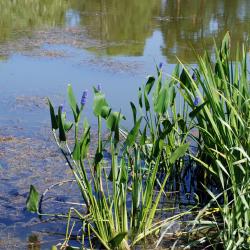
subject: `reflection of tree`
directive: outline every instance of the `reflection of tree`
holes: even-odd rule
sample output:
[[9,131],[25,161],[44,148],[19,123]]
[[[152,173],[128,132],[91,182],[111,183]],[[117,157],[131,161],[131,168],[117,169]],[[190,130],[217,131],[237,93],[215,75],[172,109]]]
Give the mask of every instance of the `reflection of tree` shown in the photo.
[[129,55],[139,55],[143,54],[144,47],[146,38],[152,34],[152,20],[155,15],[158,15],[160,8],[160,0],[128,0],[124,1],[110,0],[92,0],[90,1],[75,1],[73,6],[76,10],[80,11],[81,23],[86,29],[89,37],[98,41],[105,47],[105,52],[110,55],[122,54]]
[[[233,40],[243,41],[247,35],[250,28],[249,16],[250,12],[250,0],[126,0],[122,1],[114,0],[17,0],[0,0],[0,44],[7,41],[31,35],[33,30],[46,27],[65,26],[67,22],[70,13],[74,13],[77,18],[77,23],[84,28],[76,30],[80,35],[81,31],[91,39],[96,41],[100,52],[110,55],[142,55],[144,50],[145,41],[152,33],[156,21],[153,21],[153,17],[160,16],[159,24],[163,35],[165,45],[162,49],[162,53],[166,56],[169,62],[176,62],[176,56],[187,62],[191,63],[195,61],[192,47],[198,50],[205,48],[210,49],[213,44],[213,38],[220,40],[224,35],[227,30],[231,31]],[[89,49],[96,52],[98,48],[94,47]]]
[[163,48],[163,52],[167,57],[170,62],[176,62],[176,56],[187,62],[191,63],[195,61],[194,54],[191,48],[192,47],[199,50],[205,48],[209,51],[213,44],[213,38],[220,40],[224,35],[226,31],[230,31],[233,39],[240,41],[244,40],[250,28],[250,23],[245,20],[250,13],[250,1],[246,0],[184,0],[168,0],[161,11],[161,28],[166,46]]
[[13,1],[7,0],[0,0],[0,8],[1,12],[0,19],[0,42],[6,41],[15,37],[19,35],[25,35],[33,29],[38,28],[45,27],[58,26],[65,23],[65,14],[68,7],[68,1],[60,0],[17,0]]

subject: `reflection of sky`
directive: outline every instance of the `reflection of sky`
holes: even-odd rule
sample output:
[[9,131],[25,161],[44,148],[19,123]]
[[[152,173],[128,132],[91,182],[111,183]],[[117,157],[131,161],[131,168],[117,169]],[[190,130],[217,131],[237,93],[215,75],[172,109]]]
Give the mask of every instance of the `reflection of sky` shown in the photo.
[[69,27],[74,27],[79,26],[80,22],[80,17],[78,12],[72,10],[68,10],[70,11],[67,11],[66,16],[66,26]]
[[209,27],[209,32],[212,33],[217,33],[219,27],[218,22],[218,20],[214,18],[210,20]]
[[249,14],[250,8],[250,4],[248,0],[248,2],[244,2],[243,0],[242,4],[240,4],[238,5],[237,14],[237,18],[242,22],[246,21],[245,20],[250,18]]
[[165,46],[164,45],[164,40],[163,42],[162,32],[159,30],[155,30],[150,38],[147,39],[146,42],[144,50],[144,56],[149,56],[152,58],[158,57],[162,57],[162,54],[161,47]]

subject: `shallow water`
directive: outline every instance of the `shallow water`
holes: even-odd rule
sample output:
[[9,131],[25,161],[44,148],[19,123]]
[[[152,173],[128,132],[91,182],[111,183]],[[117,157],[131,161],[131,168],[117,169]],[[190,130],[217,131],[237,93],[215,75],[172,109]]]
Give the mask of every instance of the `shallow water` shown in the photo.
[[[220,40],[228,29],[233,39],[241,42],[245,40],[250,29],[250,2],[246,0],[130,0],[123,1],[111,0],[55,0],[51,1],[29,0],[0,0],[0,171],[0,249],[47,249],[51,244],[60,241],[64,232],[64,225],[57,222],[46,224],[46,229],[58,235],[51,235],[44,231],[44,227],[37,217],[25,211],[25,203],[30,184],[36,185],[41,193],[46,187],[59,180],[72,178],[55,146],[49,132],[49,115],[45,98],[49,96],[56,105],[65,104],[66,86],[71,82],[79,100],[84,89],[91,91],[93,85],[101,84],[111,106],[129,116],[129,101],[137,100],[137,89],[145,81],[147,74],[155,74],[155,63],[164,62],[163,71],[168,74],[173,70],[177,57],[187,63],[195,64],[194,48],[200,52],[204,47],[211,52],[214,38]],[[96,123],[91,113],[91,94],[85,112],[94,128]],[[68,197],[61,197],[63,190],[56,195],[64,201]],[[123,125],[129,125],[130,118]],[[77,193],[72,199],[78,199]]]

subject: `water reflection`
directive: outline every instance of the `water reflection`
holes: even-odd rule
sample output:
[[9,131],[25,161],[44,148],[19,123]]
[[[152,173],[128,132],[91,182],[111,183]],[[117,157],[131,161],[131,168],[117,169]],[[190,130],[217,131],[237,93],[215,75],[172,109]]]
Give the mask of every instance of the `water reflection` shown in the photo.
[[61,26],[65,26],[65,14],[69,7],[68,1],[60,0],[47,0],[43,1],[37,0],[17,0],[13,1],[5,0],[0,0],[0,43],[6,41],[16,38],[20,36],[28,36],[33,35],[31,31],[37,29],[46,27]]
[[138,56],[143,55],[145,43],[146,39],[152,35],[154,27],[153,24],[153,18],[159,14],[160,10],[160,0],[136,0],[138,1],[130,0],[123,1],[111,0],[92,0],[82,2],[78,1],[74,1],[72,8],[79,12],[80,20],[80,24],[86,28],[86,32],[88,36],[100,42],[104,47],[103,52],[109,55],[134,55]]
[[118,55],[139,56],[143,55],[146,41],[152,35],[155,30],[160,30],[164,39],[164,45],[161,49],[162,53],[170,63],[174,63],[176,56],[189,63],[194,61],[193,53],[190,47],[201,49],[205,46],[209,50],[212,46],[214,37],[219,39],[224,35],[227,30],[231,31],[232,37],[242,42],[247,37],[250,26],[249,13],[250,15],[250,1],[245,0],[136,0],[119,1],[115,0],[74,0],[70,1],[58,0],[47,0],[43,1],[37,0],[18,0],[14,1],[4,0],[0,0],[0,44],[21,38],[32,38],[33,31],[41,29],[55,27],[67,28],[72,27],[78,27],[84,35],[96,42],[99,46],[90,46],[89,50],[99,53],[113,56]]
[[187,49],[188,45],[190,48],[201,49],[205,48],[209,50],[213,47],[213,38],[219,40],[224,36],[226,31],[230,31],[233,39],[241,42],[246,39],[247,36],[250,29],[250,22],[249,18],[250,10],[250,1],[244,0],[188,0],[180,0],[172,1],[167,1],[162,5],[161,14],[159,19],[161,24],[161,29],[164,39],[165,48],[162,49],[162,53],[167,56],[169,62],[176,62],[175,57],[177,56],[189,63],[195,62],[194,54],[192,49]]

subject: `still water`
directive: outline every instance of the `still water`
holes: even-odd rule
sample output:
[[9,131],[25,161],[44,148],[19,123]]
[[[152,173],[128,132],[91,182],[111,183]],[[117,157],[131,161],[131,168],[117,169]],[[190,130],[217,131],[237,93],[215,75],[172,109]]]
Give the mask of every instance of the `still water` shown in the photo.
[[[147,74],[155,74],[155,63],[164,62],[164,73],[171,73],[177,57],[185,63],[195,64],[194,48],[200,53],[204,48],[211,52],[214,38],[219,41],[226,31],[230,31],[233,40],[241,42],[247,39],[250,29],[250,0],[128,0],[124,1],[106,0],[0,0],[0,164],[0,249],[48,249],[52,243],[56,243],[63,238],[64,226],[58,223],[42,224],[38,219],[25,211],[25,202],[30,184],[34,184],[42,191],[57,180],[71,178],[70,174],[61,158],[59,157],[49,134],[49,117],[45,100],[48,95],[56,105],[65,104],[66,85],[71,82],[79,100],[83,90],[88,89],[90,93],[86,113],[94,127],[96,122],[91,115],[91,90],[93,85],[101,84],[111,106],[129,116],[129,100],[136,100],[138,87],[145,82]],[[68,198],[57,192],[57,203]]]

